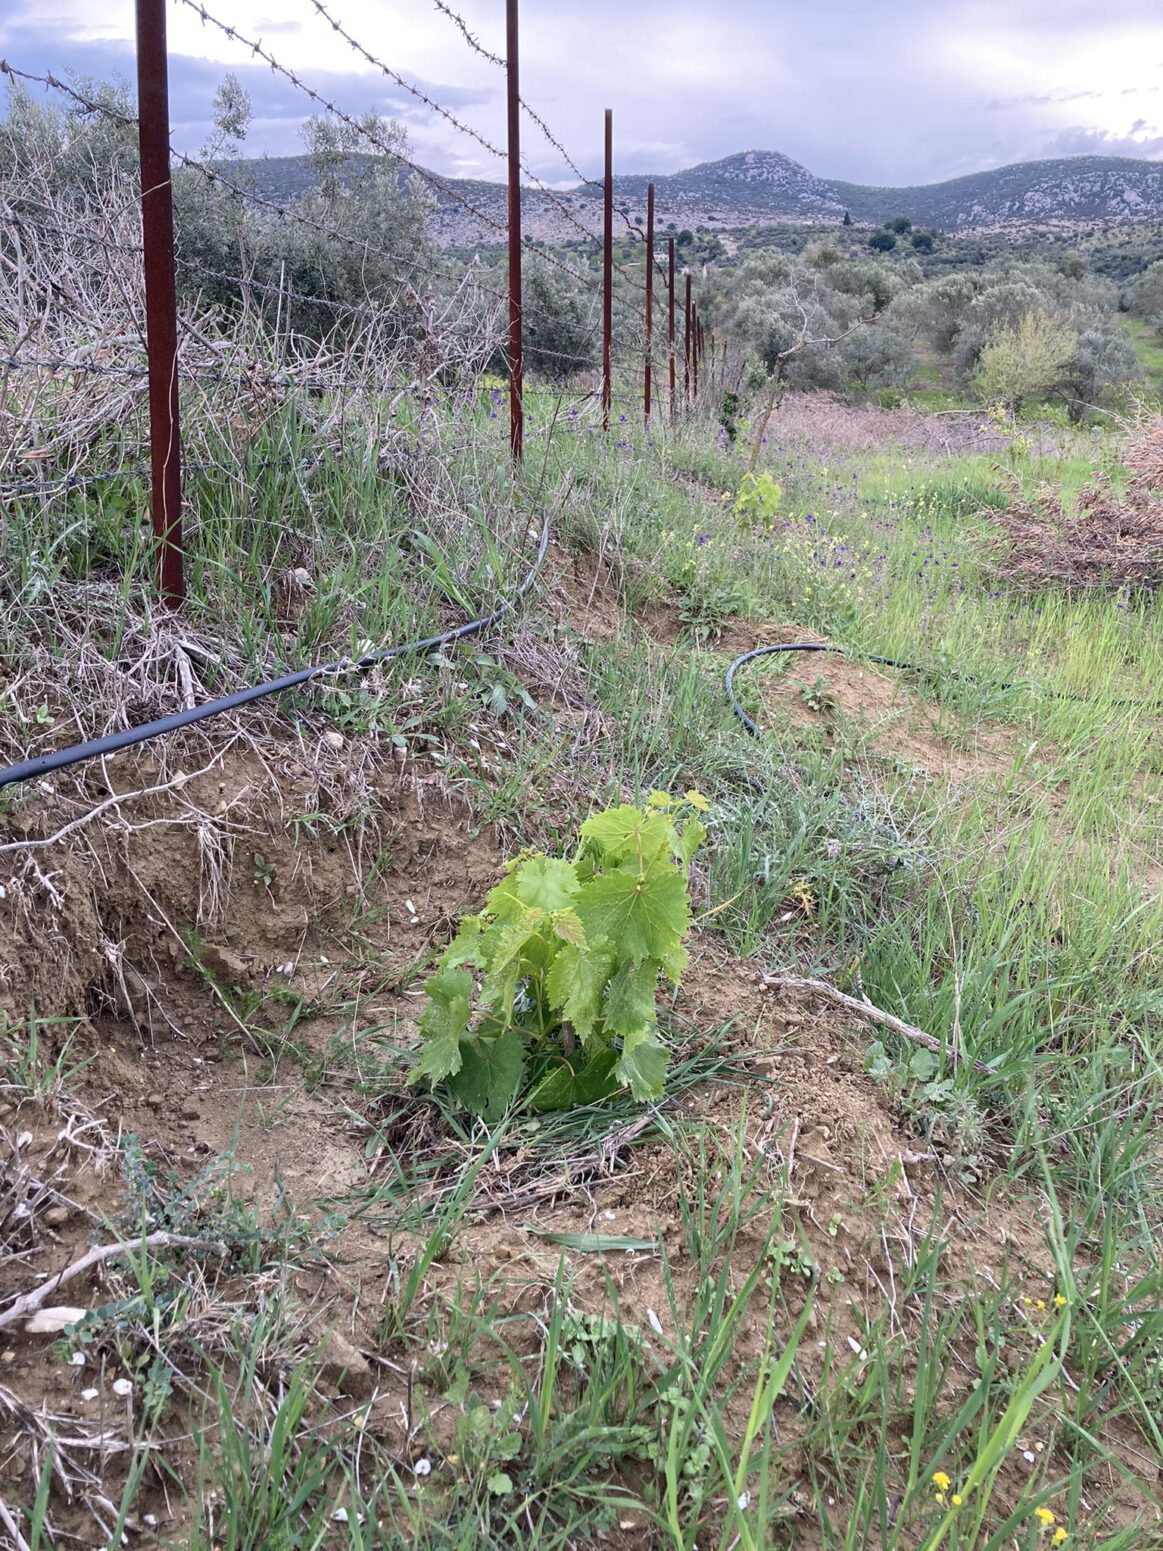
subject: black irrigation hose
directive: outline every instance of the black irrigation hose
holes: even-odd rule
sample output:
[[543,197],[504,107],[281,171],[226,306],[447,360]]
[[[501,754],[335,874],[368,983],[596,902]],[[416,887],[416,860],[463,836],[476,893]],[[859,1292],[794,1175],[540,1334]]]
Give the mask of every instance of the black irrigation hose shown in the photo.
[[316,665],[244,689],[193,708],[87,742],[72,745],[0,770],[0,787],[26,781],[95,757],[105,756],[246,705],[267,696],[293,689],[321,676],[368,668],[397,657],[440,648],[484,631],[513,610],[533,584],[544,561],[550,536],[548,513],[543,520],[536,556],[530,569],[514,593],[490,613],[435,636],[381,648],[357,658]]
[[[733,680],[738,669],[756,658],[776,653],[825,652],[848,658],[855,655],[836,645],[818,642],[798,642],[765,645],[740,655],[730,664],[725,677],[725,689],[733,712],[752,736],[761,737],[762,733],[755,721],[745,712],[734,693]],[[914,663],[876,654],[860,654],[860,660],[917,674],[938,673],[943,677],[980,686],[982,680],[976,676],[956,669],[937,670]],[[1043,692],[1057,699],[1084,704],[1088,699],[1087,695],[1042,686]],[[1118,707],[1146,709],[1161,704],[1160,699],[1117,699],[1110,703]],[[990,686],[1001,691],[1023,687],[1015,681],[998,681]]]

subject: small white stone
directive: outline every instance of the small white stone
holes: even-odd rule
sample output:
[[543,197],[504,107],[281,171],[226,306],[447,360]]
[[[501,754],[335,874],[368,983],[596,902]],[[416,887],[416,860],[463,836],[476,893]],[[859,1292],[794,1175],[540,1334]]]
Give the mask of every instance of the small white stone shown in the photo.
[[345,740],[342,734],[337,731],[332,729],[328,729],[322,733],[322,740],[326,746],[335,751],[342,750],[345,745]]
[[1030,1450],[1024,1450],[1022,1456],[1027,1463],[1032,1464],[1036,1462],[1036,1456],[1034,1452]]
[[422,1457],[413,1465],[413,1471],[416,1476],[425,1477],[431,1473],[432,1468],[431,1461],[426,1457]]
[[748,1508],[750,1501],[750,1493],[745,1491],[737,1497],[737,1506],[740,1511],[744,1511]]
[[132,1393],[134,1387],[132,1382],[126,1378],[121,1378],[113,1381],[112,1388],[114,1394],[124,1398]]
[[332,1514],[332,1521],[339,1523],[348,1523],[348,1516],[347,1512],[344,1508],[340,1507]]
[[88,1402],[98,1397],[99,1390],[95,1388],[88,1388],[81,1391],[81,1400]]
[[71,1354],[69,1358],[69,1365],[76,1367],[84,1367],[86,1359],[83,1352],[78,1351]]

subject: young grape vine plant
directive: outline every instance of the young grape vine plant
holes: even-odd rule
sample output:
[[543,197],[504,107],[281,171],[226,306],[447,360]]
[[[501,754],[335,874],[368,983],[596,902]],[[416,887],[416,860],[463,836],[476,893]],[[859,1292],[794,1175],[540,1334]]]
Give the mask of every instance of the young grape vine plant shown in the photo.
[[689,871],[691,859],[707,832],[697,813],[708,806],[699,792],[680,799],[655,791],[643,806],[621,805],[592,816],[581,825],[579,848],[572,859],[527,853],[508,863],[505,878],[489,892],[481,913],[465,918],[426,986],[427,1004],[420,1022],[423,1043],[409,1081],[448,1085],[464,1107],[492,1122],[522,1095],[532,1109],[548,1110],[595,1103],[626,1087],[639,1102],[662,1094],[668,1057],[658,1035],[656,997],[660,975],[677,984],[689,958],[684,943],[690,929]]

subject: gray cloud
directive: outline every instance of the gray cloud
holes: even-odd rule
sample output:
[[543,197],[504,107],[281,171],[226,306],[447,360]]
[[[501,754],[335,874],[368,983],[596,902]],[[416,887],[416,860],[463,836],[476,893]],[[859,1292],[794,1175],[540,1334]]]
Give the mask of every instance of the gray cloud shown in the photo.
[[[664,173],[753,146],[784,151],[821,176],[880,184],[921,183],[1049,154],[1160,155],[1158,139],[1131,103],[1117,110],[1121,95],[1158,90],[1158,85],[1127,86],[1130,68],[1109,84],[1077,66],[1104,44],[1125,40],[1128,61],[1163,56],[1163,30],[1157,0],[1107,0],[1097,17],[1092,0],[899,0],[890,5],[858,0],[751,0],[589,0],[583,9],[555,0],[523,0],[523,88],[588,177],[600,171],[601,108],[615,109],[615,162],[619,170]],[[254,0],[217,0],[224,17],[267,41],[277,56],[287,50],[311,84],[355,115],[373,109],[405,123],[417,158],[442,171],[496,178],[501,166],[383,78],[358,68],[320,71],[310,65],[311,24],[263,15]],[[381,0],[369,0],[345,21],[370,48],[408,75],[410,55],[426,61],[425,90],[499,144],[504,134],[503,78],[469,53],[452,24],[421,6],[390,18]],[[57,14],[0,21],[0,49],[18,65],[134,79],[129,15],[125,42],[79,42],[62,9],[80,0],[56,0]],[[298,128],[313,105],[255,62],[234,69],[255,106],[250,151],[277,154],[299,149]],[[175,136],[189,150],[207,139],[210,103],[224,66],[186,53],[170,61]],[[573,182],[569,168],[528,122],[522,140],[530,166],[549,182]],[[461,0],[467,25],[491,49],[503,48],[496,0]]]
[[1083,126],[1068,127],[1043,145],[1039,154],[1048,157],[1061,157],[1079,155],[1118,156],[1135,157],[1152,160],[1163,158],[1163,135],[1158,134],[1154,126],[1147,126],[1140,119],[1133,128],[1147,128],[1153,132],[1146,138],[1134,133],[1122,135]]

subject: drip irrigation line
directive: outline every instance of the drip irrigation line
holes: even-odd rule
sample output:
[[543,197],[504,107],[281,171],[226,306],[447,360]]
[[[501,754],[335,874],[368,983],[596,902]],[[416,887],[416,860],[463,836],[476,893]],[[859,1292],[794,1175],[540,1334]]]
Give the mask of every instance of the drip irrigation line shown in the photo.
[[482,632],[513,611],[534,583],[544,561],[550,537],[550,521],[547,513],[543,518],[537,551],[532,565],[514,593],[486,615],[439,634],[414,641],[387,646],[353,659],[340,659],[332,663],[314,665],[145,724],[57,750],[0,770],[0,787],[35,779],[90,759],[111,755],[128,748],[242,707],[266,697],[300,687],[320,677],[367,669],[398,657],[439,649]]
[[[768,655],[786,653],[830,653],[850,660],[854,654],[835,644],[817,642],[796,642],[764,645],[737,656],[726,671],[724,685],[732,711],[751,735],[757,738],[764,736],[761,729],[742,707],[734,692],[733,683],[737,670],[754,660]],[[1087,703],[1092,697],[1083,694],[1041,686],[1034,686],[1018,681],[1001,681],[990,684],[976,675],[955,669],[939,669],[882,655],[870,653],[860,655],[860,660],[920,675],[928,674],[974,685],[982,685],[999,690],[1036,687],[1053,698],[1076,703]],[[1157,696],[1153,699],[1116,699],[1110,703],[1117,707],[1142,709],[1162,703]]]

